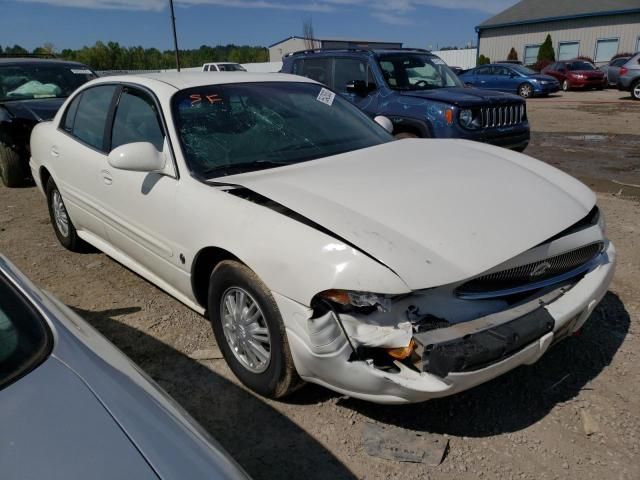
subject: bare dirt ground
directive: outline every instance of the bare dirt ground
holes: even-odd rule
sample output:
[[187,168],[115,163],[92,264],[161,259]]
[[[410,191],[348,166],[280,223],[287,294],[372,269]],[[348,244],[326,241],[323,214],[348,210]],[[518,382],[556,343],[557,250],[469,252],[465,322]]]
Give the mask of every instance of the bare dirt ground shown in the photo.
[[[50,225],[44,200],[35,188],[13,189],[0,188],[0,250],[39,285],[47,289],[71,306],[135,361],[211,432],[254,478],[346,479],[350,478],[515,479],[551,478],[640,479],[640,204],[634,187],[603,188],[610,177],[627,181],[627,173],[640,174],[637,145],[616,156],[611,155],[638,139],[635,131],[609,126],[608,103],[598,115],[601,126],[575,130],[571,127],[584,113],[583,103],[575,103],[553,134],[541,134],[540,125],[557,116],[551,99],[529,102],[529,110],[535,132],[529,152],[590,182],[599,193],[599,202],[606,216],[609,235],[618,248],[619,262],[612,288],[586,325],[582,335],[563,341],[533,366],[523,367],[480,387],[445,399],[409,406],[381,406],[351,399],[310,384],[283,402],[267,401],[243,389],[216,353],[209,322],[101,253],[71,254],[58,244]],[[363,450],[362,431],[366,422],[402,427],[409,432],[431,433],[449,441],[449,452],[439,467],[385,460],[368,456]],[[607,137],[607,141],[569,140],[566,136],[596,132]],[[592,93],[598,95],[622,96],[619,92]],[[580,148],[580,156],[566,150]],[[640,113],[640,101],[633,106]]]

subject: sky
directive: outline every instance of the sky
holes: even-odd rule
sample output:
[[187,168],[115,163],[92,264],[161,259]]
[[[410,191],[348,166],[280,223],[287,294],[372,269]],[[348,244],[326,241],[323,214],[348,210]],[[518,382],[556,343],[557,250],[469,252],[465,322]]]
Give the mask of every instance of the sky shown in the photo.
[[[179,44],[179,48],[197,48],[201,45],[242,44],[268,46],[292,35],[301,35],[303,22],[310,19],[317,38],[349,38],[369,40],[401,41],[407,46],[436,49],[443,46],[461,46],[476,41],[475,26],[493,15],[514,4],[516,0],[230,0],[174,0]],[[140,45],[164,50],[172,47],[168,0],[0,0],[0,46],[18,44],[30,50],[45,43],[52,43],[57,50],[91,45],[98,41],[116,41],[125,46]]]

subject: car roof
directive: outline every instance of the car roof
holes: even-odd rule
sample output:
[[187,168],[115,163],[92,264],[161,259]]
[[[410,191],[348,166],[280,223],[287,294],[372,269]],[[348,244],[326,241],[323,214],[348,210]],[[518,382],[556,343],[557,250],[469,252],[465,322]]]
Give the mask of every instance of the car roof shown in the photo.
[[56,59],[30,58],[28,57],[0,57],[0,65],[8,65],[31,64],[47,64],[70,65],[79,65],[86,66],[79,62],[66,60]]
[[157,73],[138,75],[123,75],[103,77],[92,81],[91,85],[114,82],[121,83],[137,83],[151,88],[171,86],[178,90],[202,86],[222,84],[276,82],[319,83],[307,78],[295,75],[275,73],[224,72],[207,72],[197,71],[195,72],[177,72]]
[[369,55],[382,55],[408,53],[420,53],[435,56],[431,51],[418,48],[399,48],[377,49],[355,48],[337,48],[335,49],[316,49],[302,50],[290,53],[285,56],[289,57],[294,56],[312,55],[325,56],[341,54],[352,54],[356,55],[360,54]]

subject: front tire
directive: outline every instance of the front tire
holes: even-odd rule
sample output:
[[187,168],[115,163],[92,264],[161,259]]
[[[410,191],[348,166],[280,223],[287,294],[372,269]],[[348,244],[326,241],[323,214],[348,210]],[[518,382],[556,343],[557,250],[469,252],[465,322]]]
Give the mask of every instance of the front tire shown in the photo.
[[394,134],[394,139],[396,140],[407,139],[411,139],[420,138],[416,134],[408,132],[402,132],[395,135]]
[[571,88],[569,82],[566,80],[564,80],[562,84],[562,90],[566,92],[570,90]]
[[46,187],[46,196],[51,222],[56,236],[61,244],[67,249],[74,252],[84,252],[88,250],[88,244],[78,237],[77,232],[69,216],[60,192],[53,179],[50,177],[47,182]]
[[523,98],[529,98],[533,97],[533,87],[528,83],[522,83],[518,88],[518,95],[522,97]]
[[15,188],[24,185],[27,174],[25,164],[17,152],[13,149],[3,144],[0,144],[0,176],[4,185],[10,188]]
[[249,388],[260,395],[271,398],[281,398],[296,389],[302,382],[296,371],[290,351],[283,321],[276,303],[267,287],[251,269],[236,261],[222,261],[214,270],[210,279],[208,298],[208,309],[214,335],[218,345],[227,363],[238,379]]

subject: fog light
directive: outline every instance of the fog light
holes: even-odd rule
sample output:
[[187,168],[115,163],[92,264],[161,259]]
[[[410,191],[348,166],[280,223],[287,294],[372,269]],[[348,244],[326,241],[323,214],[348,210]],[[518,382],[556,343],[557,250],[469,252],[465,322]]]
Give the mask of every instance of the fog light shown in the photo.
[[403,360],[409,357],[413,351],[417,346],[412,338],[409,343],[406,347],[394,348],[386,349],[387,353],[393,358],[399,360]]

